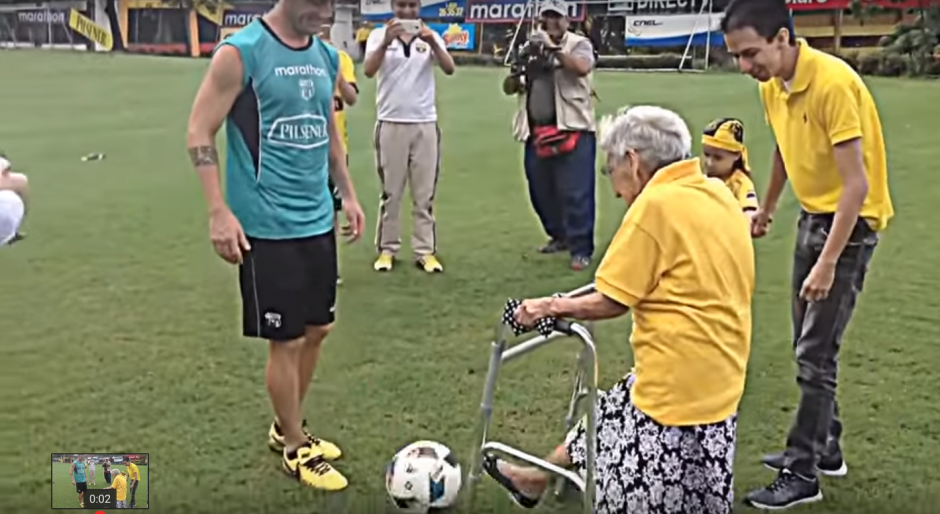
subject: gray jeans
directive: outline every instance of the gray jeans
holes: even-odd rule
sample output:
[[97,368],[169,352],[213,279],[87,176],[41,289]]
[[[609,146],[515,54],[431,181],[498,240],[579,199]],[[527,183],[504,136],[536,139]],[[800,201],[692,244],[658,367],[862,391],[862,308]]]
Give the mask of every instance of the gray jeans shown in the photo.
[[869,263],[878,241],[878,235],[861,218],[857,223],[846,247],[838,259],[833,285],[826,300],[816,302],[807,302],[798,296],[804,281],[817,261],[831,229],[833,214],[818,215],[802,212],[799,217],[797,238],[794,254],[792,277],[792,313],[793,341],[798,370],[797,380],[801,393],[795,420],[787,439],[786,468],[803,477],[815,477],[818,457],[841,455],[840,440],[842,433],[842,424],[839,418],[836,397],[839,351],[843,334],[855,308],[857,299],[862,290]]

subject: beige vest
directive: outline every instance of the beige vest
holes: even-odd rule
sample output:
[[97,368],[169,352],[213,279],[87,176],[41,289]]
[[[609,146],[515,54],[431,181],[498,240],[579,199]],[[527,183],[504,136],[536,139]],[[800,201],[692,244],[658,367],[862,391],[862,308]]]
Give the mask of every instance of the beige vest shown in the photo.
[[[558,66],[554,73],[555,101],[558,128],[562,130],[595,132],[595,117],[592,92],[592,73],[582,77],[577,75],[571,71]],[[516,139],[523,142],[529,137],[528,115],[526,109],[526,99],[524,94],[519,94],[520,106],[513,122],[513,133]],[[568,53],[574,48],[576,43],[587,38],[569,31],[563,39],[561,51]]]

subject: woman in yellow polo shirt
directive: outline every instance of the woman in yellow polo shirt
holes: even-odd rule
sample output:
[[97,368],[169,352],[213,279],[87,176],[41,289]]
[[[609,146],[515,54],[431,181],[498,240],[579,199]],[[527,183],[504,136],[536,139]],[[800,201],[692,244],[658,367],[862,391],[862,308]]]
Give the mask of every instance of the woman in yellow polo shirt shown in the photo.
[[111,478],[109,478],[111,484],[108,488],[116,490],[116,508],[127,508],[126,500],[127,488],[126,478],[122,475],[120,470],[114,468],[111,472]]
[[[631,339],[636,369],[603,394],[595,407],[598,418],[595,513],[606,514],[629,512],[695,512],[727,514],[733,510],[733,472],[737,409],[743,393],[751,338],[751,303],[754,286],[754,253],[748,225],[738,204],[722,183],[705,177],[698,159],[691,157],[691,134],[679,115],[657,107],[641,106],[628,109],[600,123],[600,147],[606,154],[610,179],[616,194],[630,206],[595,275],[596,292],[577,298],[543,298],[523,301],[515,316],[518,323],[527,327],[546,317],[567,317],[584,320],[610,319],[632,312],[633,324]],[[547,485],[548,476],[540,470],[515,466],[497,459],[486,459],[483,469],[510,492],[515,502],[532,508]],[[583,471],[586,459],[583,427],[578,426],[547,460],[555,464]]]

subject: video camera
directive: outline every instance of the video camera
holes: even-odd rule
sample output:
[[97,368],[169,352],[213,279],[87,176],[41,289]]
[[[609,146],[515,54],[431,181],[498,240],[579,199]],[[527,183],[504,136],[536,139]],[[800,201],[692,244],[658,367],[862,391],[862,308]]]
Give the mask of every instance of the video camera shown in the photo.
[[546,73],[550,73],[554,71],[555,67],[554,50],[541,42],[533,39],[529,39],[516,47],[511,56],[510,63],[512,76],[519,76]]

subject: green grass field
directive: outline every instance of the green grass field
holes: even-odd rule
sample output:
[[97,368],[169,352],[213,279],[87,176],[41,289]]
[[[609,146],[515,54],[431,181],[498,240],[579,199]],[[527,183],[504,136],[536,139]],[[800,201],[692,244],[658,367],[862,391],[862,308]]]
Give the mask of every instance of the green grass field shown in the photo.
[[[52,478],[54,482],[52,486],[52,508],[78,508],[78,496],[70,478],[70,463],[52,463]],[[136,501],[138,508],[148,507],[148,466],[138,465],[141,480],[136,492]],[[103,468],[98,464],[95,485],[89,481],[88,489],[104,489],[110,487],[104,477]],[[125,466],[117,465],[111,467],[125,472]],[[130,503],[130,491],[127,491],[126,502]],[[85,477],[90,479],[90,475]]]
[[[543,237],[527,200],[519,145],[509,138],[513,100],[499,96],[499,70],[459,69],[456,77],[439,79],[439,108],[444,136],[443,172],[436,206],[444,274],[430,277],[405,265],[384,276],[371,271],[378,188],[370,144],[374,114],[374,82],[362,81],[362,103],[351,109],[351,169],[370,224],[366,242],[342,248],[339,323],[329,342],[305,410],[317,432],[342,444],[347,456],[337,466],[351,478],[349,491],[328,497],[302,488],[283,477],[265,439],[272,416],[263,384],[264,343],[241,339],[235,270],[215,257],[207,239],[205,208],[184,148],[188,109],[207,61],[24,51],[1,51],[0,146],[32,178],[33,206],[24,243],[0,251],[0,359],[6,370],[3,406],[14,429],[3,431],[7,458],[17,466],[3,501],[8,512],[39,512],[48,506],[50,452],[149,452],[154,512],[362,513],[391,511],[384,497],[384,465],[398,448],[421,437],[440,440],[467,458],[495,323],[506,296],[544,295],[589,283],[591,274],[569,272],[566,259],[536,255]],[[935,513],[940,499],[940,411],[937,407],[940,238],[936,234],[940,149],[936,142],[940,90],[935,82],[871,80],[885,123],[897,216],[876,253],[863,298],[844,344],[840,391],[847,431],[845,442],[850,476],[824,482],[825,502],[804,510],[815,513]],[[796,207],[788,192],[773,233],[757,243],[759,279],[755,302],[754,344],[747,391],[741,409],[737,475],[738,495],[773,478],[757,461],[763,453],[780,449],[797,399],[789,332],[788,273]],[[771,145],[753,81],[740,75],[602,74],[597,77],[600,115],[628,103],[656,103],[679,110],[696,132],[715,116],[738,116],[746,123],[759,189],[763,189]],[[559,344],[512,365],[503,372],[491,436],[539,454],[559,443],[575,347]],[[621,320],[599,326],[602,385],[609,385],[630,368],[629,321]],[[598,245],[603,250],[616,228],[625,207],[599,179]],[[516,512],[498,488],[486,483],[477,512]],[[108,154],[105,161],[82,163],[79,158],[94,151]]]

